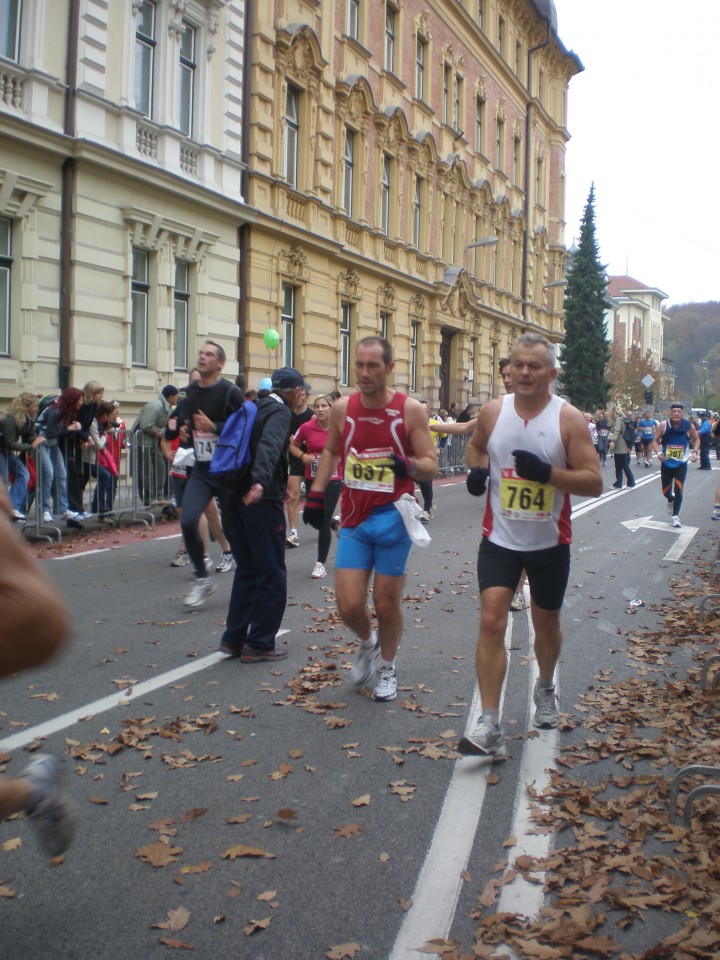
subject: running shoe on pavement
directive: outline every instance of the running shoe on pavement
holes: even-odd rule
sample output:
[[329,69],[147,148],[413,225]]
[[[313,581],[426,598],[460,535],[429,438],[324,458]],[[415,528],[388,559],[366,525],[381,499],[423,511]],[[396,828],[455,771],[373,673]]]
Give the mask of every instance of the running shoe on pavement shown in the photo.
[[371,638],[374,642],[373,646],[367,646],[360,645],[350,672],[350,682],[356,687],[360,687],[367,684],[375,676],[377,660],[380,652],[379,640],[378,642],[376,631],[372,631]]
[[464,755],[483,756],[493,756],[504,755],[506,751],[504,735],[499,725],[493,722],[486,717],[480,716],[472,733],[459,740],[458,751]]
[[672,526],[675,528],[681,528],[682,524],[678,516],[677,515],[673,515],[671,519]]
[[299,547],[299,538],[296,532],[291,531],[286,537],[286,545],[290,547]]
[[184,600],[184,605],[190,609],[201,609],[205,604],[205,600],[216,591],[216,586],[208,576],[204,578],[196,578],[190,591]]
[[216,572],[221,573],[231,572],[235,566],[235,562],[231,552],[224,552],[219,563],[215,568]]
[[534,726],[543,729],[552,729],[557,727],[559,723],[559,716],[557,706],[557,700],[555,692],[555,687],[545,688],[536,685],[533,694],[533,699],[536,706],[536,709],[533,721]]
[[384,702],[396,699],[397,695],[397,677],[395,666],[380,665],[377,670],[377,682],[372,693],[372,700],[377,701]]
[[515,612],[524,610],[526,606],[524,594],[522,591],[518,591],[514,596],[512,601],[510,605],[510,610],[515,611]]
[[324,578],[328,575],[325,567],[322,563],[318,561],[315,565],[310,577],[316,579]]
[[667,499],[667,510],[668,514],[672,514],[673,510],[674,500],[674,498],[669,498],[671,499]]
[[63,796],[61,788],[62,772],[61,762],[55,757],[47,754],[38,754],[32,762],[22,770],[18,777],[27,780],[32,791],[31,804],[27,811],[27,815],[37,831],[41,845],[50,857],[56,857],[63,853],[71,844],[77,828],[77,814],[73,805]]
[[179,549],[176,555],[173,559],[170,564],[173,567],[183,567],[189,565],[189,558],[187,553],[184,549]]
[[716,520],[720,520],[720,507],[715,506],[717,507],[714,507],[713,512],[711,516],[711,519]]

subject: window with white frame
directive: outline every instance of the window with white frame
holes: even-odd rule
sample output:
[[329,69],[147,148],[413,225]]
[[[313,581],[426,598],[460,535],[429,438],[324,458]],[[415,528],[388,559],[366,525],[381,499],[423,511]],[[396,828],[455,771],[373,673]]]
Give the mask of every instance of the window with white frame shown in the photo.
[[455,130],[462,133],[461,121],[462,105],[462,94],[463,78],[461,74],[456,73],[453,82],[453,114],[452,123]]
[[395,43],[397,12],[395,5],[390,0],[386,0],[385,19],[385,69],[390,72],[395,72]]
[[385,311],[379,311],[379,336],[386,340],[388,339],[389,321],[389,314]]
[[346,127],[345,134],[344,163],[343,170],[343,209],[348,216],[352,217],[353,213],[354,179],[355,151],[355,132]]
[[425,76],[426,54],[427,43],[422,37],[418,36],[416,40],[416,84],[415,95],[417,100],[425,100]]
[[420,329],[421,323],[412,321],[411,326],[410,353],[409,386],[410,391],[416,392],[417,388],[418,358],[419,340]]
[[5,218],[0,218],[0,355],[10,355],[10,328],[12,245],[12,222]]
[[346,0],[346,35],[356,40],[359,40],[359,16],[360,0]]
[[423,179],[416,175],[414,183],[413,203],[412,214],[412,243],[416,250],[420,248],[422,228],[423,186]]
[[288,84],[286,101],[283,159],[284,159],[284,177],[292,187],[297,188],[298,184],[298,153],[300,110],[300,89]]
[[445,63],[443,70],[443,89],[442,112],[442,122],[449,125],[451,121],[450,111],[451,113],[451,92],[453,72],[451,64]]
[[0,0],[0,57],[17,62],[19,58],[20,30],[22,7],[22,0]]
[[542,205],[544,201],[544,166],[542,157],[538,157],[536,160],[536,171],[535,194],[535,201],[537,205]]
[[148,328],[150,283],[149,282],[149,254],[143,250],[133,248],[132,255],[131,300],[131,361],[134,366],[146,366],[148,359]]
[[351,333],[352,304],[347,302],[342,302],[341,307],[340,330],[340,386],[348,386],[350,381],[350,367]]
[[179,64],[179,129],[188,136],[193,136],[193,119],[195,95],[196,47],[196,29],[190,24],[183,20],[183,31],[180,37]]
[[177,261],[175,267],[175,283],[173,295],[174,315],[174,370],[184,371],[188,370],[188,334],[190,293],[189,288],[189,280],[190,272],[188,263],[183,261]]
[[383,154],[382,163],[381,188],[380,228],[384,234],[389,235],[390,227],[390,213],[392,178],[392,160],[387,154]]
[[144,115],[150,117],[153,109],[153,84],[154,60],[156,41],[156,6],[152,0],[141,0],[137,10],[136,21],[135,56],[135,81],[134,86],[135,108]]
[[501,171],[504,169],[504,121],[502,117],[497,117],[496,122],[495,166],[496,170]]
[[282,346],[283,366],[294,366],[294,353],[296,306],[296,294],[295,287],[290,284],[282,283],[282,292],[281,325]]
[[485,120],[486,102],[484,96],[480,94],[476,95],[475,109],[475,151],[480,154],[484,154]]

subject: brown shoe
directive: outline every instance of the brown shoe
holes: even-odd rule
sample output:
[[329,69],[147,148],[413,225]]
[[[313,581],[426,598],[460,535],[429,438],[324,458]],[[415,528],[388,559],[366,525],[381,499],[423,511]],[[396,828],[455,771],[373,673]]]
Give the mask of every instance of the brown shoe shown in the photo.
[[286,649],[282,649],[254,650],[245,646],[240,656],[241,662],[246,663],[273,662],[286,659],[288,654]]

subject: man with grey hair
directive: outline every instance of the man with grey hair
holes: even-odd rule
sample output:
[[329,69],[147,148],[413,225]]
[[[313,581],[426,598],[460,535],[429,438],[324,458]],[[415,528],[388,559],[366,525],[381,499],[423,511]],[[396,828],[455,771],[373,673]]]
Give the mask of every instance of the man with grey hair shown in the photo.
[[603,479],[583,414],[552,393],[558,370],[553,345],[540,334],[522,334],[510,351],[511,392],[482,406],[467,452],[467,490],[476,497],[484,493],[489,483],[478,562],[478,576],[481,602],[480,625],[476,654],[476,666],[483,711],[472,733],[460,740],[460,752],[489,758],[506,752],[499,714],[500,697],[507,666],[504,640],[510,606],[521,571],[526,570],[531,600],[531,615],[535,633],[535,651],[539,672],[533,698],[535,703],[534,725],[543,728],[557,727],[559,719],[553,679],[562,644],[560,614],[569,575],[571,534],[570,495],[600,496]]

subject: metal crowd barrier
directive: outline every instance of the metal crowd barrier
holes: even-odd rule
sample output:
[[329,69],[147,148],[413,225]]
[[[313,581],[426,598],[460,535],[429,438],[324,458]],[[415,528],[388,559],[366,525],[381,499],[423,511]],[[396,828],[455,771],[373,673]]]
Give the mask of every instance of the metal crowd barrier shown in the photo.
[[439,448],[439,476],[449,476],[459,474],[463,474],[467,472],[466,460],[466,453],[469,436],[448,436],[446,441],[443,447]]
[[[143,435],[142,430],[134,431],[116,429],[112,431],[115,449],[120,453],[117,476],[103,464],[104,458],[100,457],[93,463],[87,457],[83,460],[82,489],[83,522],[93,522],[117,528],[123,523],[141,523],[154,528],[156,512],[174,518],[175,510],[169,471],[170,465],[165,459],[158,444]],[[67,461],[59,448],[45,444],[35,448],[25,459],[32,460],[35,477],[31,478],[25,500],[26,521],[21,522],[22,533],[32,538],[61,541],[63,532],[75,518],[68,517],[67,480]],[[51,494],[46,496],[47,476],[51,476]],[[52,521],[43,519],[46,511],[52,515]]]

